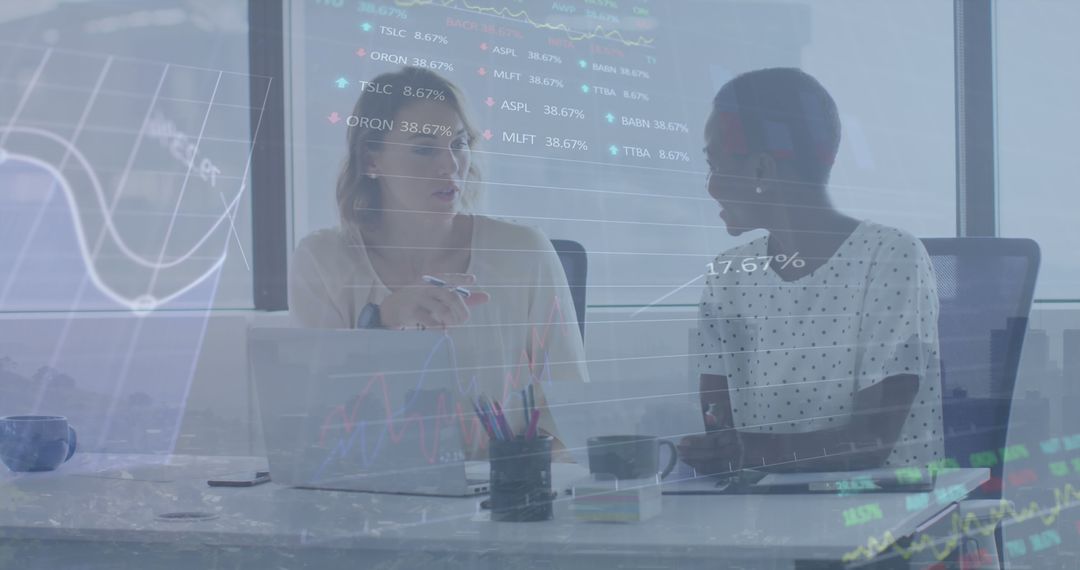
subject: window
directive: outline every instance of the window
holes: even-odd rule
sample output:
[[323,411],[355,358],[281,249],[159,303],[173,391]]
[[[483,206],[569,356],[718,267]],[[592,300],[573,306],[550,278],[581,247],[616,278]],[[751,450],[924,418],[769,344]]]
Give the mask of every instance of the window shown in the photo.
[[1080,15],[1080,4],[1064,1],[1026,2],[1003,0],[996,3],[996,54],[998,193],[999,230],[1001,236],[1033,238],[1039,243],[1042,254],[1040,273],[1036,288],[1036,298],[1043,300],[1080,300],[1080,266],[1076,262],[1076,245],[1080,239],[1075,213],[1080,211],[1080,194],[1067,188],[1074,175],[1075,133],[1080,131],[1080,111],[1074,101],[1080,100],[1080,73],[1071,57],[1080,47],[1080,41],[1075,32],[1075,24]]
[[2,40],[0,106],[0,184],[5,190],[0,197],[0,311],[136,310],[192,308],[250,308],[252,304],[250,201],[245,183],[251,147],[252,92],[265,89],[267,85],[247,75],[247,2],[191,3],[172,0],[163,2],[55,3],[20,2],[0,9],[0,36]]
[[[0,366],[0,415],[48,413],[66,415],[79,432],[80,452],[170,453],[175,449],[194,377],[213,309],[252,308],[250,188],[247,179],[253,127],[260,120],[259,98],[269,81],[248,75],[247,2],[129,1],[101,2],[5,2],[0,11],[0,314]],[[220,428],[215,418],[200,416],[199,428],[204,434]]]

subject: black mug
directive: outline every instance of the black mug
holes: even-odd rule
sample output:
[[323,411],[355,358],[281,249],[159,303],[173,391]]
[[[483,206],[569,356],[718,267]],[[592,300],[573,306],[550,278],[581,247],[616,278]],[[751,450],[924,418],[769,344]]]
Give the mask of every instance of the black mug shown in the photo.
[[71,458],[75,452],[77,443],[76,433],[64,416],[25,415],[27,416],[9,416],[0,418],[0,459],[11,471],[20,472],[51,471]]
[[[675,445],[670,441],[653,436],[641,435],[609,435],[589,438],[587,442],[590,473],[594,475],[607,475],[621,480],[657,477],[658,472],[661,479],[670,474],[677,462],[678,457]],[[671,452],[668,462],[661,473],[659,466],[659,450],[662,445],[668,446]]]
[[553,519],[553,498],[551,479],[551,454],[553,438],[549,436],[527,439],[520,436],[510,440],[492,440],[489,447],[490,465],[490,503],[492,520],[518,522],[543,521]]

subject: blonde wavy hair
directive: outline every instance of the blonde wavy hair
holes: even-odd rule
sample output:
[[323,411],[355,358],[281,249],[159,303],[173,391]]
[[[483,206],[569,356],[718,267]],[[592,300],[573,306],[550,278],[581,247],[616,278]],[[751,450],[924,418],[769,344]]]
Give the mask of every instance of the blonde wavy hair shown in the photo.
[[[381,190],[378,180],[365,176],[372,154],[378,151],[388,131],[370,127],[371,122],[394,121],[403,108],[421,99],[403,95],[404,87],[410,87],[414,93],[419,89],[423,92],[439,94],[437,100],[452,107],[460,117],[470,149],[478,139],[478,135],[465,110],[463,93],[455,84],[431,70],[409,66],[395,72],[384,73],[372,79],[369,83],[394,86],[393,93],[387,94],[376,91],[366,91],[358,98],[351,116],[369,119],[365,126],[350,126],[347,131],[348,154],[338,177],[336,195],[340,218],[343,226],[357,225],[377,219],[382,206]],[[467,185],[462,190],[462,205],[464,210],[471,210],[479,199],[480,185],[480,172],[474,159],[466,176]]]

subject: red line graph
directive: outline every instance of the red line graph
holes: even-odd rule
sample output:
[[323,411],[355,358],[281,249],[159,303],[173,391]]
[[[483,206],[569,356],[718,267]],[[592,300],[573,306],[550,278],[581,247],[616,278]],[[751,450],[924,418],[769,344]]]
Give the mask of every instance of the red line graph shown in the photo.
[[[403,418],[395,420],[385,376],[380,373],[374,375],[368,383],[355,398],[352,409],[347,413],[345,406],[336,406],[324,420],[320,430],[320,446],[324,445],[328,434],[340,423],[346,437],[350,437],[357,424],[356,415],[362,404],[375,387],[382,395],[382,409],[386,418],[384,424],[391,443],[395,444],[400,443],[408,428],[415,422],[420,432],[421,451],[430,465],[434,464],[437,456],[440,431],[445,427],[453,425],[455,416],[461,424],[460,428],[467,445],[471,445],[479,430],[479,421],[474,415],[471,420],[475,424],[471,431],[466,424],[466,415],[460,403],[456,403],[453,417],[448,412],[446,394],[439,394],[436,406],[434,417],[433,435],[430,445],[426,436],[425,416],[415,412],[405,414]],[[342,442],[340,440],[334,448],[338,448]],[[361,445],[367,444],[362,441]]]
[[[367,383],[348,403],[335,406],[322,420],[319,437],[319,445],[324,447],[331,434],[338,436],[325,463],[346,456],[358,444],[365,466],[375,460],[382,446],[383,437],[388,437],[391,444],[399,444],[409,429],[415,424],[419,430],[420,450],[429,464],[434,464],[438,457],[441,431],[458,423],[464,444],[469,447],[487,448],[487,439],[479,421],[470,409],[465,409],[460,400],[451,405],[445,393],[438,396],[434,415],[425,415],[413,410],[403,409],[395,412],[390,401],[389,389],[384,374],[380,372],[371,374]],[[546,374],[550,383],[550,367],[548,361],[548,348],[556,325],[561,325],[562,334],[566,334],[567,324],[557,297],[553,301],[544,325],[530,327],[529,336],[534,357],[542,354],[542,359],[530,358],[528,350],[522,350],[515,365],[504,377],[501,402],[505,405],[523,388]],[[376,420],[356,418],[370,397],[381,398],[380,407],[383,417]],[[456,383],[460,396],[471,399],[481,394],[475,373],[463,389],[460,379]],[[383,426],[373,445],[363,428],[368,424]],[[455,349],[448,336],[455,377],[457,373]],[[522,371],[528,365],[528,379],[523,381]],[[424,419],[433,420],[430,434]]]

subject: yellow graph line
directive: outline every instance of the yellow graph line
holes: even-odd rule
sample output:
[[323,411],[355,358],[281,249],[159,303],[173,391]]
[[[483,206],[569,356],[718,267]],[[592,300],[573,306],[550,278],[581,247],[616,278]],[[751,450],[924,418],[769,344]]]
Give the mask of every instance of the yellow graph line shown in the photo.
[[[863,557],[869,560],[891,547],[907,560],[929,546],[938,560],[944,560],[953,552],[961,535],[970,535],[973,527],[980,533],[986,536],[993,534],[997,524],[1009,516],[1016,522],[1022,522],[1035,517],[1040,509],[1040,505],[1034,501],[1030,502],[1028,507],[1018,511],[1007,501],[1003,499],[999,509],[991,509],[991,521],[981,525],[974,513],[969,513],[962,518],[957,512],[952,515],[952,538],[946,542],[946,547],[940,552],[934,545],[934,539],[928,535],[922,535],[917,542],[906,548],[896,543],[896,538],[887,530],[879,541],[876,537],[870,537],[865,545],[843,555],[842,562],[851,562]],[[1080,492],[1067,482],[1062,488],[1054,489],[1055,505],[1048,514],[1041,517],[1045,526],[1049,526],[1055,522],[1063,507],[1072,501],[1080,499]]]
[[[617,41],[628,46],[647,46],[652,45],[655,39],[639,35],[637,39],[626,39],[619,30],[607,30],[599,24],[591,31],[574,30],[563,24],[550,24],[536,21],[532,19],[526,10],[517,10],[507,7],[480,6],[471,4],[466,0],[459,1],[463,8],[472,12],[509,18],[526,22],[535,28],[564,32],[570,40],[576,41],[598,37]],[[458,3],[458,0],[395,0],[395,5],[404,8],[429,5],[436,5],[447,7]]]

